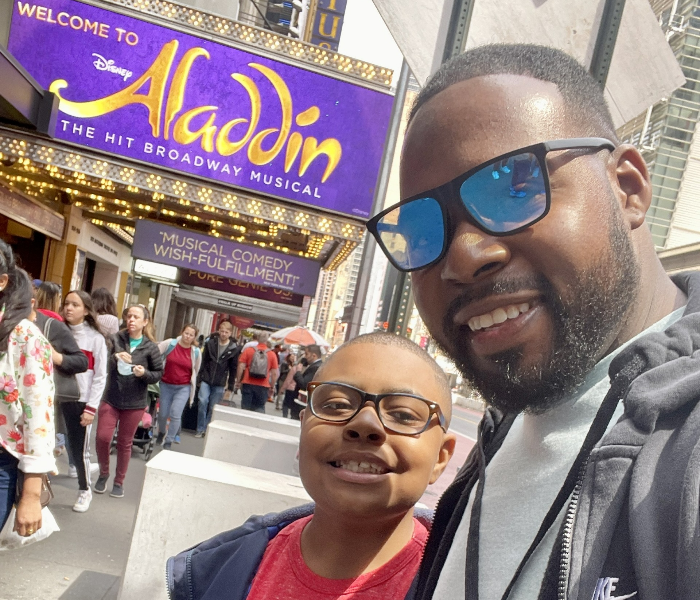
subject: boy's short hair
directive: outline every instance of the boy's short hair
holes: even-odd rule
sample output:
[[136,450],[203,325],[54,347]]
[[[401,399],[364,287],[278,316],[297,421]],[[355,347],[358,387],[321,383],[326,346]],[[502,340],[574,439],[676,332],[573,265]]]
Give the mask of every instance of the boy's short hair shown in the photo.
[[[411,352],[422,359],[431,368],[449,406],[442,410],[448,426],[451,419],[451,389],[446,374],[433,358],[422,348],[414,342],[407,338],[399,335],[385,332],[373,332],[358,336],[342,344],[330,358],[326,361],[326,365],[333,359],[336,353],[347,347],[360,344],[374,344],[398,347],[405,349]],[[323,366],[316,375],[317,380],[322,372]]]

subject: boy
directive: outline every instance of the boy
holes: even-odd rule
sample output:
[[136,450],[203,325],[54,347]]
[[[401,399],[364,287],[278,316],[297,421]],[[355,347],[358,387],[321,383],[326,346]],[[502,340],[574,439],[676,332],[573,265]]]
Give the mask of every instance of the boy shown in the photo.
[[412,584],[416,575],[427,536],[428,519],[415,520],[413,508],[429,484],[434,483],[446,467],[454,451],[455,436],[447,431],[451,414],[451,394],[444,374],[428,354],[408,339],[382,332],[357,337],[336,350],[309,385],[308,407],[303,411],[299,451],[300,478],[315,504],[292,509],[281,514],[250,518],[243,526],[220,535],[168,560],[167,579],[172,600],[297,600],[402,600],[413,596]]

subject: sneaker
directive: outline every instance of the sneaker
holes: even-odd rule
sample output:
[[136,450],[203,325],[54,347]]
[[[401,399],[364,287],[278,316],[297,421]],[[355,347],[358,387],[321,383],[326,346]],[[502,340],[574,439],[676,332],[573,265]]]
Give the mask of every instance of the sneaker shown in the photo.
[[181,435],[176,435],[174,439],[174,443],[179,444],[181,443],[180,436]]
[[69,465],[68,474],[69,478],[78,478],[77,468],[73,465]]
[[78,512],[86,512],[90,505],[92,498],[92,493],[89,489],[87,490],[81,490],[75,503],[73,507],[73,511]]
[[110,496],[116,498],[120,498],[124,497],[124,493],[122,485],[119,485],[115,483],[112,490],[110,494]]
[[507,174],[511,172],[511,168],[506,165],[504,165],[501,169],[502,172]]
[[170,450],[172,445],[172,443],[170,442],[165,442],[163,445],[163,449],[166,450]]
[[500,179],[500,175],[498,171],[497,170],[493,170],[492,172],[492,176],[494,180],[496,180]]
[[56,446],[54,449],[53,454],[54,452],[54,457],[58,458],[60,455],[64,453],[66,449],[65,445],[60,445],[62,446]]
[[100,494],[105,493],[106,489],[106,484],[110,476],[103,476],[101,475],[98,479],[93,488],[96,493]]
[[165,434],[161,432],[162,433],[158,433],[157,438],[155,443],[159,446],[162,445],[165,435]]
[[91,475],[95,475],[99,473],[100,468],[98,463],[91,463],[90,466],[90,473]]
[[205,432],[203,431],[197,431],[194,436],[196,438],[203,438],[205,434]]

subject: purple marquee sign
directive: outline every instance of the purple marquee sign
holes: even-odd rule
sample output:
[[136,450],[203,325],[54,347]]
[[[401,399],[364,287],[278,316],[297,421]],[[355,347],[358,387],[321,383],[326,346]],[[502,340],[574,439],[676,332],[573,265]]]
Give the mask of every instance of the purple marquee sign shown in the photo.
[[304,258],[268,250],[206,235],[148,220],[137,220],[132,251],[133,257],[186,269],[190,269],[254,284],[290,291],[297,294],[314,296],[320,269],[320,263]]
[[264,300],[300,307],[303,305],[304,296],[292,292],[241,281],[207,273],[203,273],[192,269],[180,269],[178,283],[186,285],[197,286]]
[[39,3],[15,1],[8,49],[39,83],[61,97],[56,138],[256,192],[362,218],[369,217],[393,100],[390,95],[128,16],[72,0],[43,0]]

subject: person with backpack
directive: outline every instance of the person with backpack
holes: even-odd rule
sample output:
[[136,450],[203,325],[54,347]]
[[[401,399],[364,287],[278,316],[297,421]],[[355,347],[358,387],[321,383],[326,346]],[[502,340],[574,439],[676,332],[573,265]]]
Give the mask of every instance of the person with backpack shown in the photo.
[[213,408],[223,397],[225,387],[228,386],[229,393],[233,391],[237,365],[240,351],[234,339],[232,339],[233,325],[230,320],[224,319],[219,323],[218,334],[212,334],[205,343],[202,353],[202,361],[198,379],[200,384],[198,396],[199,401],[196,437],[204,437],[206,429],[211,419]]
[[[202,359],[200,349],[194,344],[198,331],[194,324],[188,324],[183,327],[180,336],[160,342],[158,346],[164,361],[164,369],[160,384],[160,408],[158,416],[158,435],[156,441],[157,446],[163,444],[164,449],[169,450],[180,429],[182,414],[188,399],[191,407],[194,399],[197,379]],[[170,425],[166,424],[170,418]]]
[[51,351],[54,368],[53,375],[55,386],[54,415],[57,432],[54,453],[55,457],[67,449],[69,458],[69,477],[79,477],[69,442],[66,442],[67,426],[65,422],[62,405],[79,401],[81,395],[76,375],[86,372],[89,367],[89,361],[76,342],[71,332],[64,322],[46,314],[42,309],[38,308],[36,298],[32,299],[32,311],[28,319],[37,326],[51,346]]
[[276,354],[270,350],[267,344],[269,333],[261,331],[256,337],[258,343],[256,347],[249,347],[242,352],[239,360],[236,381],[236,386],[241,388],[242,399],[240,408],[252,411],[265,413],[265,405],[274,388],[279,375],[278,362]]

